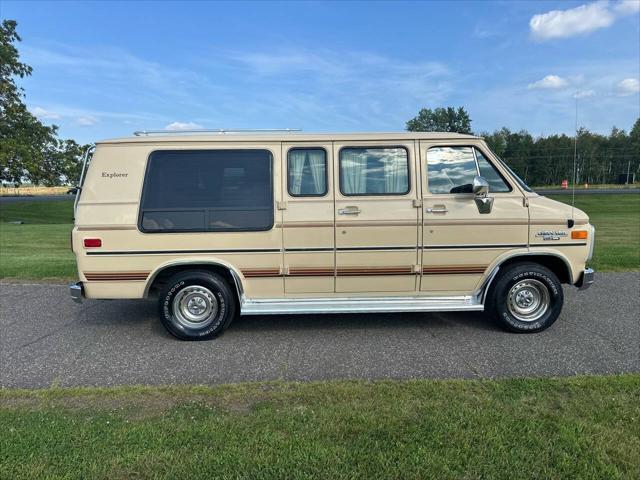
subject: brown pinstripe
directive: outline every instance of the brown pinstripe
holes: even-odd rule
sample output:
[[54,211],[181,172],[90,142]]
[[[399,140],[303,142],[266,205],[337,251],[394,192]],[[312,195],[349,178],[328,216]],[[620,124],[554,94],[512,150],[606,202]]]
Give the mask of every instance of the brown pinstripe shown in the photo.
[[85,277],[89,281],[143,281],[147,279],[150,272],[83,272]]

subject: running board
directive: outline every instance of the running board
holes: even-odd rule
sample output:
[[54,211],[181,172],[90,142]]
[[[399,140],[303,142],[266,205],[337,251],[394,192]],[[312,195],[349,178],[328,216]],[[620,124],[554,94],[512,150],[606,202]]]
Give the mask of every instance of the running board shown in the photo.
[[241,315],[299,314],[330,313],[421,312],[470,311],[483,311],[484,307],[475,296],[453,296],[451,297],[357,297],[347,298],[263,299],[255,300],[243,299],[241,306]]

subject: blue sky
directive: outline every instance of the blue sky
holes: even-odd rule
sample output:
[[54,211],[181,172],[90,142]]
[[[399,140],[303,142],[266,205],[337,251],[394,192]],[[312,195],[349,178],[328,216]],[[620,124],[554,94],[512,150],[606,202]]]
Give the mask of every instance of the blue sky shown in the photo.
[[421,107],[464,106],[471,114],[473,131],[489,131],[504,126],[527,129],[534,134],[570,133],[574,126],[574,95],[579,94],[579,124],[605,134],[614,125],[628,130],[640,113],[640,0],[585,2],[564,1],[434,2],[150,2],[44,2],[0,0],[0,17],[18,20],[22,59],[34,68],[33,76],[21,82],[26,90],[28,107],[45,122],[60,125],[61,135],[85,142],[128,134],[137,129],[196,126],[207,128],[270,128],[295,127],[310,131],[398,131]]

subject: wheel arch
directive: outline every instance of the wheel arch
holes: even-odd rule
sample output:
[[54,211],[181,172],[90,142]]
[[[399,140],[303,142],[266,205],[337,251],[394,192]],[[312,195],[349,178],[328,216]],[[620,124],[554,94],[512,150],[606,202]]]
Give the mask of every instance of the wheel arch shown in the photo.
[[244,296],[244,290],[240,273],[233,267],[225,262],[220,261],[196,259],[190,260],[181,259],[165,263],[157,267],[148,277],[143,295],[144,298],[148,298],[153,291],[158,289],[161,284],[177,273],[188,270],[203,270],[218,274],[225,278],[234,289],[236,293],[237,299],[240,305]]
[[547,252],[519,252],[500,259],[491,268],[483,283],[476,293],[476,297],[484,303],[486,296],[499,272],[504,269],[513,264],[526,262],[531,263],[537,263],[551,270],[558,278],[562,284],[573,284],[573,274],[571,265],[568,259],[559,253]]

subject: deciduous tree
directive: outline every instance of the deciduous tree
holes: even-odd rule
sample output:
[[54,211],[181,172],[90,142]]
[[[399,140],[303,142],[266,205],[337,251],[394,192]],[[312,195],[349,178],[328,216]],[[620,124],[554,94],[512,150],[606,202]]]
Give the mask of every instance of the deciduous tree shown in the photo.
[[467,134],[471,134],[471,119],[466,111],[462,106],[456,109],[452,107],[438,108],[433,110],[424,108],[419,111],[417,116],[410,120],[406,124],[406,130],[410,131],[441,132],[453,132]]

